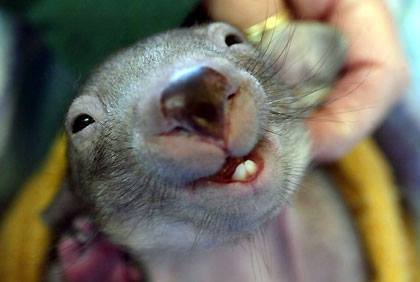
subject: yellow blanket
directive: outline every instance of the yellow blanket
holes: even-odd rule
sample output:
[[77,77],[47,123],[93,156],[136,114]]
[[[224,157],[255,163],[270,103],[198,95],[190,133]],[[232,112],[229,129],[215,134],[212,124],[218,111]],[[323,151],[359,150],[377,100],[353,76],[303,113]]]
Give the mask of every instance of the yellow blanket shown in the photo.
[[[418,275],[415,279],[415,254],[410,252],[410,243],[407,236],[402,214],[399,205],[398,191],[395,187],[390,168],[372,140],[365,140],[333,168],[333,173],[336,177],[341,187],[342,192],[352,212],[365,244],[365,248],[373,275],[372,281],[387,282],[420,281]],[[50,234],[40,217],[41,212],[46,208],[56,193],[65,172],[65,137],[60,137],[54,145],[44,166],[27,182],[22,191],[11,206],[0,227],[0,277],[2,281],[15,282],[30,282],[40,281],[46,256],[50,248]]]
[[404,217],[400,207],[398,190],[395,186],[392,172],[385,159],[373,140],[366,140],[360,144],[349,154],[345,157],[332,169],[343,196],[349,207],[364,241],[366,251],[372,272],[372,281],[382,282],[413,281],[420,281],[417,272],[417,279],[415,278],[416,262],[414,243],[410,241],[407,235],[407,228],[403,221]]

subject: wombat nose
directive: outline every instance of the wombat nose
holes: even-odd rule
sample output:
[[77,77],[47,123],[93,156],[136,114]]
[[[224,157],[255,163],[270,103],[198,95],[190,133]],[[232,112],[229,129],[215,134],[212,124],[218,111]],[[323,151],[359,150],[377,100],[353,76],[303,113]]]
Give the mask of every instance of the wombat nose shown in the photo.
[[205,66],[201,66],[196,68],[184,71],[180,75],[176,75],[170,82],[169,86],[164,89],[161,98],[161,109],[165,118],[175,121],[176,126],[193,133],[204,135],[219,139],[224,139],[227,108],[227,101],[230,95],[235,94],[226,76],[212,68]]

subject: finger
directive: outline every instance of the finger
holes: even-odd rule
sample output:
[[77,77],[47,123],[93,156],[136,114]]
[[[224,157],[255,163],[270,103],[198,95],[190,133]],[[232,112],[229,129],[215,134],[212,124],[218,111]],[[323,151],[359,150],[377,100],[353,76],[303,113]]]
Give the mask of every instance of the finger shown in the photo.
[[405,90],[408,83],[408,70],[391,18],[382,2],[373,0],[361,2],[348,0],[335,1],[326,19],[341,30],[349,43],[349,51],[346,63],[346,70],[343,77],[339,80],[330,96],[330,102],[311,117],[308,122],[314,142],[314,157],[319,160],[333,160],[343,155],[362,138],[371,132],[383,118],[389,109]]

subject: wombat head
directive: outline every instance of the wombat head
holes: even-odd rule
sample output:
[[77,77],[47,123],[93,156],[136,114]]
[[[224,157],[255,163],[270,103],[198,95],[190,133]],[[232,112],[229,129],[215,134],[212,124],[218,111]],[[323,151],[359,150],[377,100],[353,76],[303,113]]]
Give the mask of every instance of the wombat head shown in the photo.
[[[114,55],[94,72],[70,107],[66,122],[66,129],[69,137],[70,187],[90,206],[103,230],[114,240],[137,251],[189,247],[193,244],[209,246],[232,240],[253,232],[269,219],[276,215],[296,189],[309,161],[310,141],[303,122],[308,114],[320,101],[320,88],[324,91],[333,80],[344,58],[345,50],[342,38],[331,28],[321,27],[323,35],[313,41],[314,33],[292,25],[274,40],[278,45],[265,42],[259,50],[247,42],[239,31],[226,24],[216,23],[195,28],[175,30],[152,37]],[[325,46],[333,47],[334,52],[325,50]]]

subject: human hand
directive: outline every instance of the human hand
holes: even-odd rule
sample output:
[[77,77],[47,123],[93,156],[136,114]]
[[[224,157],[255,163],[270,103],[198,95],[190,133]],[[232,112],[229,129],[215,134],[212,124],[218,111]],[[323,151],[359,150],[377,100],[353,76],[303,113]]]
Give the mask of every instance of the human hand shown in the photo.
[[[349,42],[349,49],[343,73],[333,89],[328,101],[307,120],[313,140],[313,158],[319,161],[331,161],[341,157],[346,153],[359,141],[370,133],[381,121],[391,107],[404,92],[408,84],[408,69],[392,19],[388,12],[384,3],[379,0],[361,1],[347,0],[290,0],[288,8],[297,19],[314,20],[319,20],[335,26],[342,32]],[[240,28],[245,29],[276,13],[280,9],[286,8],[285,2],[273,0],[260,1],[250,0],[237,1],[233,0],[207,0],[206,5],[210,14],[215,20],[226,21]]]

